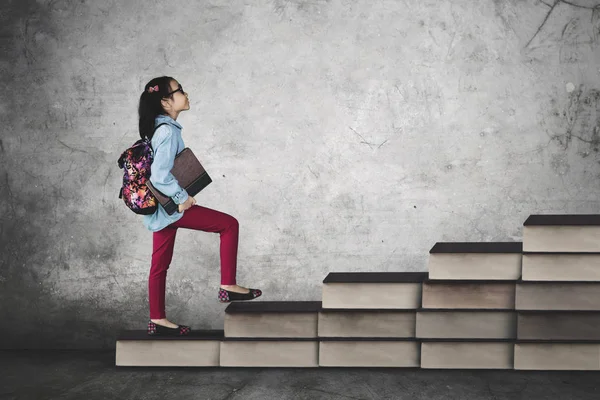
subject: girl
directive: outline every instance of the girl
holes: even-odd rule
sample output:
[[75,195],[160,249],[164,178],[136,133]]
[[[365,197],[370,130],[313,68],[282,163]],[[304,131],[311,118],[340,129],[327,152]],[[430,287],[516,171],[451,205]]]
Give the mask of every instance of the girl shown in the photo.
[[[143,222],[146,228],[153,232],[153,249],[148,289],[149,293],[150,317],[147,331],[149,335],[187,335],[192,329],[188,326],[175,324],[166,319],[165,308],[165,295],[166,275],[172,259],[175,238],[178,227],[216,233],[220,235],[221,283],[218,295],[219,301],[225,303],[235,300],[251,300],[263,294],[260,290],[241,287],[236,284],[236,268],[239,225],[235,218],[227,214],[197,205],[195,199],[189,195],[170,172],[174,164],[175,156],[185,148],[181,135],[182,126],[176,121],[180,112],[190,109],[188,96],[179,83],[171,77],[164,76],[153,79],[146,84],[139,103],[139,131],[142,139],[148,138],[154,151],[154,157],[151,167],[150,181],[161,192],[171,197],[178,206],[178,211],[170,216],[159,203],[155,214],[143,216]],[[167,123],[156,129],[154,128],[162,123]]]

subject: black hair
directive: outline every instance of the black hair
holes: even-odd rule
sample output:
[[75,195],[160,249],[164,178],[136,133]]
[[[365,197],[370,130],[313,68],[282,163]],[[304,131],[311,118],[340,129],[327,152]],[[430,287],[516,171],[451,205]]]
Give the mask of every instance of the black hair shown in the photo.
[[[171,89],[170,85],[174,78],[167,76],[163,76],[152,79],[145,85],[144,90],[140,97],[138,110],[139,118],[139,133],[141,138],[151,140],[154,134],[155,118],[159,115],[166,114],[162,106],[161,101],[164,98],[172,98],[172,95],[168,96]],[[155,91],[156,86],[158,86],[158,91]],[[150,87],[152,91],[149,91]]]

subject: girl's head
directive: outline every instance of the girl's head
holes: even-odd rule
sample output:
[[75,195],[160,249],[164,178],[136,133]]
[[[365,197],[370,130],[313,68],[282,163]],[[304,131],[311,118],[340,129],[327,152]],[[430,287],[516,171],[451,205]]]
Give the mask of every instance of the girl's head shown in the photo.
[[155,118],[159,115],[167,115],[176,120],[180,112],[190,108],[187,94],[180,85],[173,77],[163,76],[151,80],[145,85],[144,92],[140,95],[139,110],[139,132],[142,139],[147,138],[151,140],[154,132]]

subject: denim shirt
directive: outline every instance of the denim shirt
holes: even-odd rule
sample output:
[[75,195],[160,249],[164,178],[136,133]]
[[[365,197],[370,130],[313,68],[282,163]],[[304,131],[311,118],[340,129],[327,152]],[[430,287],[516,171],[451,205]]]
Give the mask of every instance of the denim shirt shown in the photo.
[[[175,156],[182,151],[185,147],[181,134],[182,126],[168,115],[160,115],[155,118],[155,127],[162,123],[168,123],[155,130],[154,134],[151,140],[151,145],[154,151],[154,156],[151,167],[150,181],[159,191],[172,198],[177,205],[181,204],[185,202],[189,196],[185,189],[181,187],[176,179],[170,172],[173,167]],[[159,203],[154,214],[150,215],[143,215],[143,222],[145,227],[151,231],[155,232],[160,230],[183,217],[183,213],[176,211],[170,216]]]

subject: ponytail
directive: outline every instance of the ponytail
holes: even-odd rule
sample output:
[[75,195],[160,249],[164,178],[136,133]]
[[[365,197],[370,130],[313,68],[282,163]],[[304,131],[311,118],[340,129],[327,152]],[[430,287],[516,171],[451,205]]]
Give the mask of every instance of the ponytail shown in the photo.
[[143,92],[140,97],[138,112],[139,116],[139,132],[141,139],[146,139],[151,140],[154,134],[155,118],[160,115],[165,113],[161,103],[162,98],[168,98],[171,90],[170,85],[173,78],[166,76],[161,76],[153,79],[146,84]]

